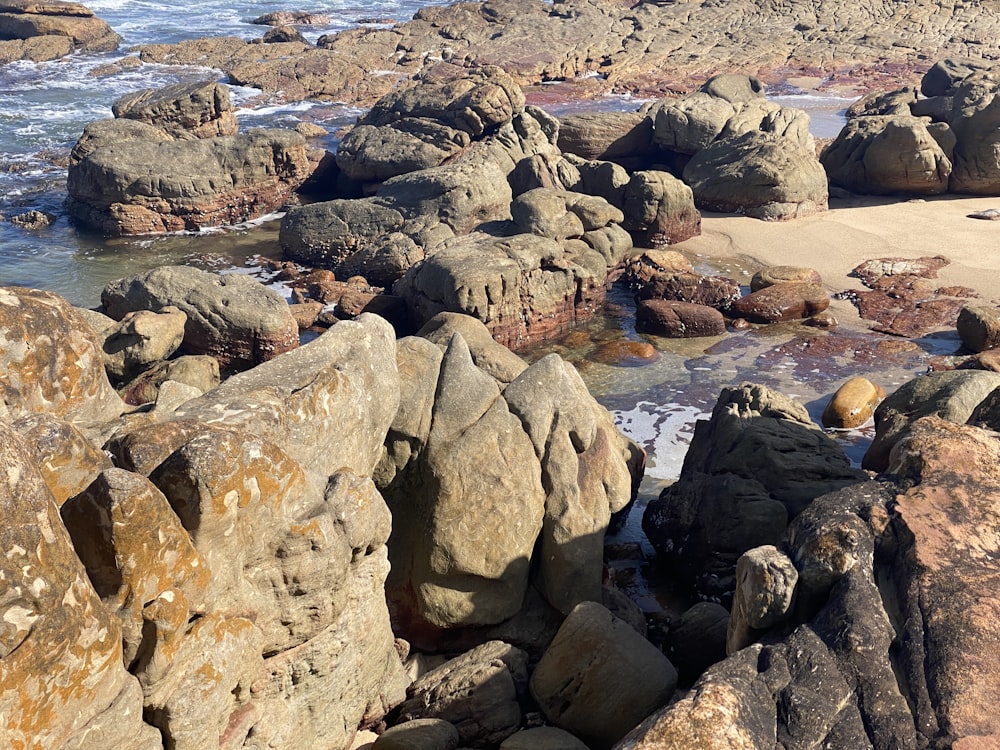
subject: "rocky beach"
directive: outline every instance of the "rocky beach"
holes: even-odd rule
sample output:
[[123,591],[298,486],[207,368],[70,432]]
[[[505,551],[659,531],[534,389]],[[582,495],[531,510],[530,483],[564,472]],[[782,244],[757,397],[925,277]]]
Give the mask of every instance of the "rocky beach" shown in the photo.
[[[849,749],[976,750],[1000,746],[998,664],[1000,352],[1000,128],[1000,16],[989,5],[793,3],[491,0],[412,8],[413,20],[391,17],[399,3],[341,11],[287,7],[256,18],[237,5],[243,37],[193,32],[121,46],[133,30],[126,3],[101,4],[0,2],[0,76],[81,63],[117,95],[71,141],[3,159],[13,187],[4,202],[0,299],[0,745],[21,750],[459,750]],[[19,260],[67,237],[100,244],[121,270],[93,295],[57,278],[77,261],[56,254],[49,289]],[[773,93],[854,96],[839,133],[816,136],[809,115]],[[253,248],[250,267],[202,260],[240,236]],[[199,247],[197,255],[150,263],[142,248],[164,242]],[[149,73],[156,86],[127,88],[127,80]]]

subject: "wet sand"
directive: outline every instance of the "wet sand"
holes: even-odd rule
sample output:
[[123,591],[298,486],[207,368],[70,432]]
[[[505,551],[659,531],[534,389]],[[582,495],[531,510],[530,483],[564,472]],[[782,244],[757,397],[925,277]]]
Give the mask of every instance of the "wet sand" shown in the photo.
[[[863,286],[859,279],[849,276],[852,269],[865,260],[889,257],[913,258],[941,255],[952,262],[938,273],[939,286],[963,285],[978,291],[983,303],[1000,304],[1000,222],[968,218],[969,213],[1000,207],[1000,197],[960,197],[951,195],[922,199],[855,198],[848,200],[832,200],[829,212],[785,222],[765,222],[751,218],[720,214],[703,213],[702,235],[671,248],[714,258],[743,257],[764,265],[797,265],[817,269],[831,293]],[[855,308],[848,302],[835,302],[833,307],[841,323],[857,319]]]

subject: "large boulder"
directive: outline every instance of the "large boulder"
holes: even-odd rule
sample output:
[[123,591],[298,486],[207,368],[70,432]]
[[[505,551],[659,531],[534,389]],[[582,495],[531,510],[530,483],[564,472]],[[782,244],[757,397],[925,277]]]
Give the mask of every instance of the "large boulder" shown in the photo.
[[159,89],[146,89],[128,94],[118,99],[111,108],[115,118],[126,118],[147,123],[161,128],[174,138],[181,140],[237,135],[238,125],[227,87],[215,81],[205,81],[175,84]]
[[923,416],[934,416],[961,424],[968,420],[978,405],[1000,386],[1000,373],[976,370],[931,373],[908,381],[882,401],[874,411],[875,435],[862,463],[863,468],[875,471],[884,471],[889,466],[891,449],[905,436],[914,422]]
[[605,298],[608,263],[605,257],[584,242],[560,243],[552,239],[531,234],[498,237],[477,232],[446,241],[420,263],[412,267],[394,287],[394,292],[405,300],[420,324],[444,311],[465,313],[482,321],[497,340],[515,350],[565,331],[593,315]]
[[488,335],[482,324],[467,318],[480,332],[469,336],[475,356],[457,328],[437,345],[418,337],[402,339],[396,349],[402,391],[407,393],[386,437],[386,452],[375,475],[395,518],[390,548],[394,565],[387,590],[397,626],[408,638],[437,643],[441,630],[499,623],[515,616],[525,603],[529,577],[534,567],[535,584],[551,606],[566,612],[582,600],[600,600],[604,534],[611,515],[627,503],[631,493],[628,443],[619,435],[608,412],[595,403],[573,368],[553,355],[529,367],[512,368],[490,353],[496,342],[484,345]]
[[950,187],[953,192],[983,195],[1000,195],[1000,159],[997,155],[1000,142],[997,133],[1000,122],[1000,80],[993,71],[985,71],[971,75],[955,88],[953,108],[948,122],[956,138]]
[[634,161],[639,157],[649,157],[655,153],[652,121],[640,113],[616,112],[586,112],[559,117],[559,133],[558,146],[562,151],[576,155],[588,160]]
[[298,346],[298,328],[284,299],[252,277],[240,274],[219,275],[187,266],[164,266],[144,273],[120,279],[107,285],[102,292],[102,308],[113,319],[122,320],[130,313],[145,310],[159,313],[171,307],[186,315],[182,346],[184,353],[214,356],[223,368],[245,368],[271,359]]
[[625,216],[623,227],[635,233],[647,246],[656,247],[680,242],[701,234],[701,215],[695,207],[694,196],[690,187],[669,173],[660,171],[644,170],[633,173],[623,190],[621,207]]
[[66,301],[53,293],[17,287],[2,287],[0,291],[0,395],[8,413],[14,418],[44,411],[70,422],[93,423],[107,422],[119,417],[125,406],[109,384],[100,347],[91,328]]
[[158,127],[131,120],[110,120],[89,124],[71,155],[67,186],[70,195],[69,208],[75,217],[107,233],[117,235],[157,233],[188,230],[247,221],[279,209],[311,172],[304,137],[293,131],[274,129],[254,129],[240,135],[177,141]]
[[699,151],[684,168],[684,180],[691,186],[697,206],[703,210],[739,213],[765,220],[785,220],[826,210],[828,198],[826,174],[813,152],[787,138],[754,130],[741,135],[724,138]]
[[643,528],[658,553],[677,577],[703,597],[719,597],[728,600],[734,589],[736,564],[741,554],[754,547],[779,544],[789,520],[800,514],[818,495],[862,480],[867,475],[852,468],[841,448],[815,425],[802,405],[763,386],[744,384],[738,387],[723,389],[709,421],[698,421],[678,482],[664,490],[657,499],[649,503],[643,517]]
[[8,747],[81,748],[98,744],[125,750],[158,750],[163,746],[158,732],[142,722],[142,693],[138,681],[125,670],[120,626],[101,602],[76,554],[51,494],[16,433],[0,421],[0,458],[5,468],[0,479],[0,506],[5,520],[0,537],[4,550],[0,570],[4,584],[0,607],[0,705],[0,735]]
[[951,173],[951,143],[944,137],[951,134],[945,125],[944,133],[931,132],[925,120],[909,116],[869,116],[850,119],[836,139],[822,153],[821,162],[833,184],[855,193],[868,194],[904,194],[931,195],[947,192]]

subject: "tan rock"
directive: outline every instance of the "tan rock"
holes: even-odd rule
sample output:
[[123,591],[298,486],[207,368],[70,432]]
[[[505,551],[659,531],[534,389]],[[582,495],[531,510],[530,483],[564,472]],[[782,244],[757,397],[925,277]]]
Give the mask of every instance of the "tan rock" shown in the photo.
[[829,306],[830,298],[826,290],[820,285],[806,282],[788,281],[762,288],[733,303],[732,314],[759,323],[771,323],[786,320],[803,319],[823,311]]
[[956,326],[964,347],[974,352],[982,352],[1000,346],[1000,309],[976,305],[970,305],[963,308],[959,314]]
[[862,377],[854,377],[840,386],[824,410],[822,417],[823,426],[831,428],[852,429],[861,426],[871,419],[877,407],[886,396],[884,388]]
[[757,291],[768,286],[783,282],[805,282],[815,284],[822,284],[822,279],[818,272],[811,268],[792,266],[771,266],[755,273],[751,279],[750,286],[751,291]]
[[747,646],[755,640],[756,631],[764,630],[789,617],[799,573],[789,557],[771,544],[746,551],[737,562],[736,573],[736,588],[728,628],[726,650],[729,655]]
[[69,498],[84,490],[102,470],[112,467],[109,457],[71,423],[63,421],[43,412],[20,417],[12,425],[25,442],[26,447],[32,452],[34,461],[59,506]]

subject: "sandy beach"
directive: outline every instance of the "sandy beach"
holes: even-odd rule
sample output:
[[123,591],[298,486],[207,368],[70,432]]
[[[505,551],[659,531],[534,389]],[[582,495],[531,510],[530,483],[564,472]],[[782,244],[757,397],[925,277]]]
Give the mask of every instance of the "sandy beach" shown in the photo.
[[[864,288],[859,279],[849,276],[852,269],[865,260],[887,257],[915,258],[940,255],[951,261],[938,275],[941,286],[962,285],[977,290],[984,303],[1000,304],[1000,222],[969,218],[970,213],[1000,207],[1000,198],[947,195],[922,199],[860,197],[848,200],[832,200],[829,212],[784,222],[765,222],[747,217],[703,213],[702,235],[672,247],[686,252],[717,258],[741,257],[765,265],[800,265],[817,269],[831,293],[853,288]],[[848,302],[834,301],[834,310],[843,323],[858,320],[855,308]]]

